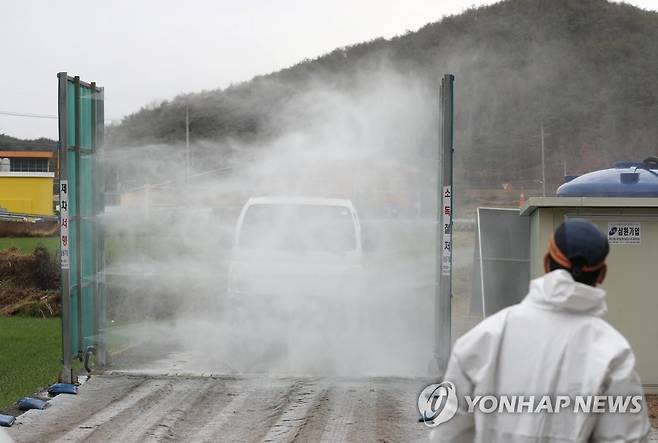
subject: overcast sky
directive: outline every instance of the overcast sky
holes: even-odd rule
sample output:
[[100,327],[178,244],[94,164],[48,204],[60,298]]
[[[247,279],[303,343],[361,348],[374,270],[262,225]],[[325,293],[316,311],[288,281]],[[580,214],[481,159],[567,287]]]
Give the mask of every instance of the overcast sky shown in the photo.
[[[418,28],[443,16],[459,13],[471,6],[495,3],[496,0],[292,0],[113,0],[99,1],[0,0],[0,54],[3,68],[0,73],[0,132],[22,138],[57,137],[57,124],[55,119],[28,118],[2,115],[6,112],[53,115],[57,112],[57,72],[65,71],[106,88],[106,118],[118,119],[150,103],[172,98],[181,93],[223,87],[290,66],[305,58],[313,58],[339,47],[381,37],[389,38]],[[631,4],[647,9],[658,10],[658,0],[629,0]]]

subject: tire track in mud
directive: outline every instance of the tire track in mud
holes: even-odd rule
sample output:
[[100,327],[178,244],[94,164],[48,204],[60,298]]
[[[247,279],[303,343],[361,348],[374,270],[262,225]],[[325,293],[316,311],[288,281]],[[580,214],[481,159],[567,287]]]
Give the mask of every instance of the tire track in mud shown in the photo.
[[296,383],[300,386],[296,391],[291,391],[291,395],[286,398],[287,401],[274,411],[272,418],[277,418],[275,422],[271,423],[269,431],[261,440],[265,442],[292,442],[297,440],[300,433],[305,429],[316,410],[321,407],[323,401],[326,397],[328,392],[328,386],[323,383],[318,383],[317,380],[307,380]]
[[181,385],[180,381],[175,384],[173,380],[159,379],[145,379],[139,386],[120,399],[108,405],[83,421],[78,422],[74,429],[65,434],[56,440],[57,442],[86,441],[95,441],[102,440],[106,441],[113,434],[112,430],[120,431],[119,427],[130,422],[132,418],[137,418],[142,411],[146,411],[152,408],[151,399],[157,404],[164,398],[168,398],[175,389],[175,385]]
[[220,410],[234,400],[237,394],[233,393],[238,382],[235,378],[224,377],[220,378],[213,377],[206,381],[206,386],[202,387],[192,404],[188,404],[186,408],[182,408],[177,404],[172,414],[172,419],[160,422],[154,426],[158,430],[152,430],[152,435],[147,436],[148,440],[155,441],[165,440],[176,441],[186,441],[200,429],[212,420]]
[[416,391],[420,391],[423,381],[404,380],[393,378],[369,378],[348,383],[338,381],[330,393],[330,404],[327,410],[326,422],[319,439],[317,433],[309,435],[309,441],[416,441],[428,439],[427,430],[417,422],[416,402],[417,403]]
[[[250,412],[250,404],[259,394],[262,389],[258,387],[240,383],[235,386],[235,391],[243,391],[238,394],[231,392],[222,392],[222,401],[215,397],[208,397],[207,402],[208,409],[201,414],[192,416],[185,426],[188,434],[182,429],[174,428],[174,434],[188,437],[189,441],[202,442],[210,442],[226,440],[225,433],[232,432],[236,438],[240,438],[239,431],[235,428],[242,429],[253,426],[258,423],[258,417]],[[243,415],[251,415],[251,417],[243,417]],[[219,403],[220,408],[216,409]]]
[[414,392],[415,385],[401,386],[397,379],[377,379],[355,380],[338,379],[326,382],[328,386],[314,408],[309,408],[302,426],[294,441],[305,442],[369,441],[408,441],[413,434],[419,439],[427,438],[421,425],[417,427],[415,408],[416,400]]
[[320,438],[320,443],[329,443],[337,441],[345,441],[350,431],[355,424],[354,419],[354,413],[356,409],[357,399],[361,397],[358,390],[356,391],[349,389],[335,389],[330,409],[328,409],[329,415],[322,431]]
[[166,418],[169,413],[179,405],[191,406],[192,402],[199,394],[198,386],[200,385],[199,380],[180,379],[173,383],[168,383],[164,389],[159,390],[160,395],[152,395],[144,402],[140,402],[118,415],[112,422],[98,428],[97,434],[93,434],[87,441],[95,441],[102,442],[113,441],[125,443],[130,442],[140,442],[145,440],[150,429],[155,427]]
[[306,424],[298,435],[296,441],[305,442],[327,442],[346,441],[350,430],[355,424],[353,415],[357,404],[357,399],[361,397],[366,391],[353,388],[351,383],[346,386],[344,382],[339,382],[334,384],[330,384],[328,388],[320,398],[316,406],[309,411]]
[[364,379],[360,384],[352,388],[348,391],[350,395],[354,396],[356,402],[354,406],[353,417],[353,421],[354,425],[350,426],[347,433],[346,441],[367,441],[371,442],[377,440],[376,426],[376,422],[373,415],[377,407],[376,387],[370,379]]
[[[298,398],[304,399],[310,395],[306,389],[306,383],[296,379],[284,379],[254,378],[241,381],[231,388],[241,392],[233,395],[233,399],[223,404],[216,415],[206,414],[198,420],[199,429],[188,435],[189,441],[202,441],[206,442],[225,441],[263,441],[270,430],[286,412],[290,406],[303,401]],[[174,433],[179,432],[174,428]]]
[[175,428],[189,416],[192,411],[195,411],[204,400],[214,393],[217,394],[216,388],[225,389],[224,384],[214,380],[198,378],[192,380],[193,385],[190,389],[190,393],[174,403],[169,412],[144,432],[142,441],[153,442],[176,439],[173,430]]
[[420,392],[422,383],[405,380],[393,379],[380,379],[375,383],[376,397],[375,418],[377,441],[420,441],[429,437],[429,431],[423,424],[418,422],[417,399],[415,392]]

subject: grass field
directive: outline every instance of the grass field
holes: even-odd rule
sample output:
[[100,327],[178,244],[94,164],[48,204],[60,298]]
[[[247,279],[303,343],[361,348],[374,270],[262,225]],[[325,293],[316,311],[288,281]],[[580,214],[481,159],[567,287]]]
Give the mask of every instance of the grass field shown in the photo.
[[42,245],[52,254],[56,254],[59,246],[59,237],[0,237],[0,250],[5,250],[11,247],[15,247],[24,252],[31,253],[37,246]]
[[0,410],[11,405],[20,397],[29,395],[38,389],[57,381],[57,377],[61,367],[60,363],[61,353],[61,324],[59,318],[44,319],[40,318],[14,317],[6,317],[0,316]]

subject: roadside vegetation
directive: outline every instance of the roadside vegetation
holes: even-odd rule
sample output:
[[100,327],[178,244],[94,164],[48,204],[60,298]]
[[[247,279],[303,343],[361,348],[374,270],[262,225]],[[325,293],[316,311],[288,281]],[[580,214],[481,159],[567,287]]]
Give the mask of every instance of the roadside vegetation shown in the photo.
[[12,407],[18,398],[29,395],[56,381],[60,369],[61,349],[61,323],[58,316],[60,311],[59,268],[57,259],[58,237],[35,237],[0,237],[0,412],[17,413]]
[[9,250],[7,249],[15,248],[25,253],[32,253],[36,247],[43,246],[52,256],[57,253],[59,245],[59,237],[0,237],[0,251]]
[[57,381],[57,376],[60,369],[61,347],[61,326],[59,318],[40,318],[0,316],[0,412],[9,410],[18,398],[29,395],[37,390]]
[[60,277],[58,261],[44,246],[39,245],[28,253],[14,247],[4,250],[0,250],[0,315],[16,315],[35,316],[45,318],[59,315],[60,306]]

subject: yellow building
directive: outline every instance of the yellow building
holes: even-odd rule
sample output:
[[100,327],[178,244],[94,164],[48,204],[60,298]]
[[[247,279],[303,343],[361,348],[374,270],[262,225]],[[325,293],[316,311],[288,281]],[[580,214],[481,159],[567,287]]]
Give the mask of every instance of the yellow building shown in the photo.
[[0,152],[0,212],[19,214],[48,216],[54,214],[53,207],[53,188],[55,175],[54,168],[54,150],[47,150],[43,148],[39,150],[32,150],[23,147],[14,149],[3,148]]

